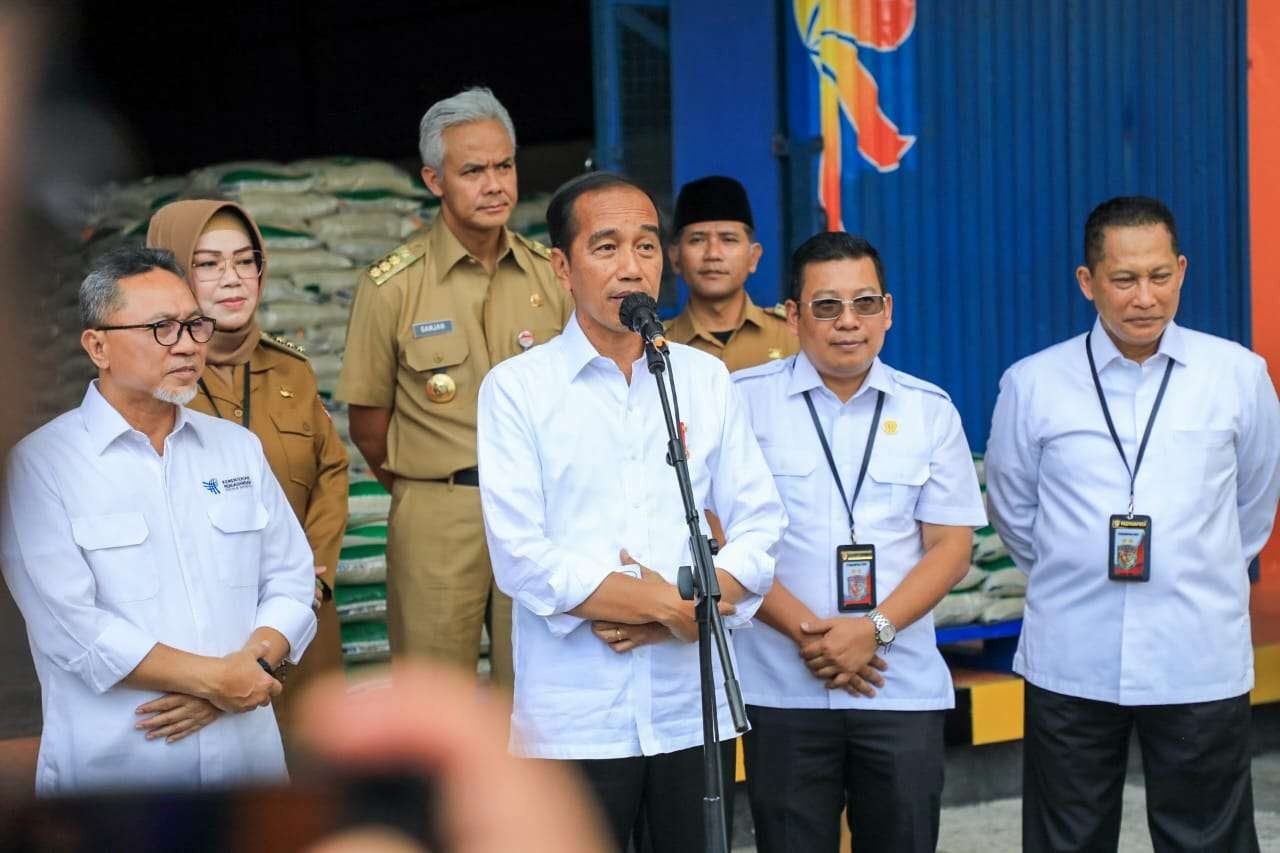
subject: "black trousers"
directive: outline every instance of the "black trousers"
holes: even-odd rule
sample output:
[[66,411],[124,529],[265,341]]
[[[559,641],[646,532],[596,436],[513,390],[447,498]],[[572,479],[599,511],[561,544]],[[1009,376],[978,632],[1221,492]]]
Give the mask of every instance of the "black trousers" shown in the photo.
[[[703,805],[704,787],[702,746],[651,756],[577,761],[605,816],[618,850],[626,851],[634,837],[637,850],[659,853],[705,853]],[[736,754],[735,740],[731,738],[720,743],[721,768],[724,783],[726,824],[731,828]]]
[[1250,769],[1250,707],[1247,695],[1220,701],[1171,705],[1123,706],[1059,694],[1026,684],[1023,791],[1023,846],[1025,851],[1114,851],[1118,844],[1130,733],[1137,728],[1146,786],[1148,824],[1155,851],[1257,851]]
[[759,853],[835,853],[839,850],[841,808],[846,808],[853,849],[858,853],[935,851],[938,837],[944,773],[943,727],[945,712],[802,709],[781,709],[747,706],[752,729],[744,737],[747,783]]

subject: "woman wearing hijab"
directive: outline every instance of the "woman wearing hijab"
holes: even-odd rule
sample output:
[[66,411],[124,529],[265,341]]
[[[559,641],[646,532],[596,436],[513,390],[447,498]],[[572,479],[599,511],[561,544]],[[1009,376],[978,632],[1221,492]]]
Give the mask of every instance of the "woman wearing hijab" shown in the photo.
[[[207,347],[207,364],[191,408],[241,424],[258,435],[267,459],[304,531],[313,551],[317,575],[317,603],[332,586],[347,515],[347,453],[319,397],[315,376],[304,354],[296,346],[261,332],[254,318],[266,277],[267,261],[261,234],[249,214],[235,203],[211,200],[188,200],[167,204],[152,217],[146,245],[171,250],[183,267],[202,313],[216,321],[216,330]],[[288,674],[283,697],[295,692],[300,682],[342,665],[337,613],[331,601],[319,605],[317,633],[300,665]],[[278,698],[274,704],[287,741],[285,704]],[[164,736],[163,728],[152,735]]]

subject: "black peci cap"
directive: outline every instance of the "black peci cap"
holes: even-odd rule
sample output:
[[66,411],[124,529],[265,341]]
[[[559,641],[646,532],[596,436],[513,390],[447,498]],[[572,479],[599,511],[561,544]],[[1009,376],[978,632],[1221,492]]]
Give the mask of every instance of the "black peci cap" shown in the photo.
[[744,223],[748,228],[754,229],[751,207],[744,187],[737,180],[722,176],[709,176],[687,183],[681,188],[676,202],[673,226],[673,233],[679,233],[687,224],[708,221],[736,221]]

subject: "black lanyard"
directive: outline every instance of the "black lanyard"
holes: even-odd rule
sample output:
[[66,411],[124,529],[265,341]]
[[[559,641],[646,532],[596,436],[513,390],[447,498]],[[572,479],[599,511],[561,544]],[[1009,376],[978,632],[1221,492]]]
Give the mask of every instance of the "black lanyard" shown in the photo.
[[1132,517],[1134,513],[1134,498],[1136,477],[1144,456],[1154,423],[1169,381],[1174,362],[1170,356],[1142,438],[1135,463],[1131,468],[1112,420],[1091,349],[1091,331],[1086,336],[1086,350],[1093,380],[1109,432],[1130,476],[1128,516]]
[[[250,364],[246,361],[243,384],[242,413],[241,418],[242,426],[249,429],[250,419]],[[222,418],[222,416],[215,400],[211,394],[202,376],[198,381],[198,385],[208,400],[216,417]]]
[[824,453],[849,519],[851,544],[857,544],[854,523],[853,509],[865,479],[877,432],[886,394],[882,390],[877,392],[877,401],[867,440],[861,465],[852,500],[848,499],[839,473],[809,392],[805,391],[803,395]]

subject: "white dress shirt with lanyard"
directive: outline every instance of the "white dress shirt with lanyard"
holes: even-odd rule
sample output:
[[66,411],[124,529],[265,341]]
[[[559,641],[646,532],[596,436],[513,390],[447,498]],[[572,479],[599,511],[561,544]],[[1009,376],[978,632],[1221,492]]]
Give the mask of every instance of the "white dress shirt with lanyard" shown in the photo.
[[[590,596],[611,571],[635,573],[636,568],[617,565],[621,548],[674,584],[677,567],[691,563],[688,529],[674,472],[665,460],[668,439],[655,383],[643,357],[633,364],[630,385],[613,361],[598,354],[572,317],[561,335],[492,369],[480,390],[478,439],[481,492],[488,543],[497,584],[514,599],[515,694],[512,721],[512,749],[529,757],[595,759],[657,755],[699,745],[703,741],[697,644],[670,640],[617,654],[591,632],[589,623],[568,613]],[[772,584],[775,548],[787,518],[723,363],[686,345],[670,344],[672,371],[689,452],[689,466],[696,505],[714,508],[729,539],[714,561],[749,591],[725,626],[745,625]],[[734,737],[716,660],[720,738]]]
[[[836,547],[850,543],[850,500],[857,542],[876,546],[878,601],[883,602],[924,555],[920,523],[982,527],[986,519],[972,458],[956,409],[941,388],[874,361],[861,388],[844,404],[828,389],[804,353],[733,374],[790,519],[778,556],[775,577],[820,618],[857,617],[837,610]],[[954,707],[954,692],[950,675],[936,644],[931,615],[927,615],[899,632],[887,656],[890,668],[873,699],[829,689],[809,672],[790,638],[759,622],[736,634],[744,697],[749,704],[778,708],[812,708],[896,710],[934,710]],[[842,498],[806,400],[811,401],[845,491]],[[870,435],[876,436],[861,488],[856,485]]]
[[161,456],[100,394],[94,382],[80,407],[53,420],[20,442],[9,456],[0,540],[5,579],[25,619],[42,693],[43,725],[35,787],[43,793],[125,787],[200,787],[285,779],[287,770],[273,709],[265,706],[243,714],[223,714],[192,736],[176,742],[148,740],[135,728],[137,707],[161,695],[120,685],[158,642],[199,655],[220,657],[240,649],[257,627],[273,627],[290,642],[289,661],[298,661],[317,630],[311,606],[313,579],[311,549],[263,455],[258,439],[242,427],[180,407]]
[[[1140,364],[1123,357],[1097,321],[1092,330],[1013,364],[1002,379],[986,457],[988,490],[995,524],[1018,565],[1029,574],[1026,613],[1014,669],[1034,685],[1057,693],[1127,706],[1213,701],[1242,695],[1254,685],[1247,568],[1270,536],[1280,489],[1280,407],[1263,359],[1232,342],[1169,324],[1155,354]],[[1148,582],[1109,579],[1111,517],[1132,513],[1151,518]],[[1140,467],[1136,464],[1149,424],[1150,432]]]

